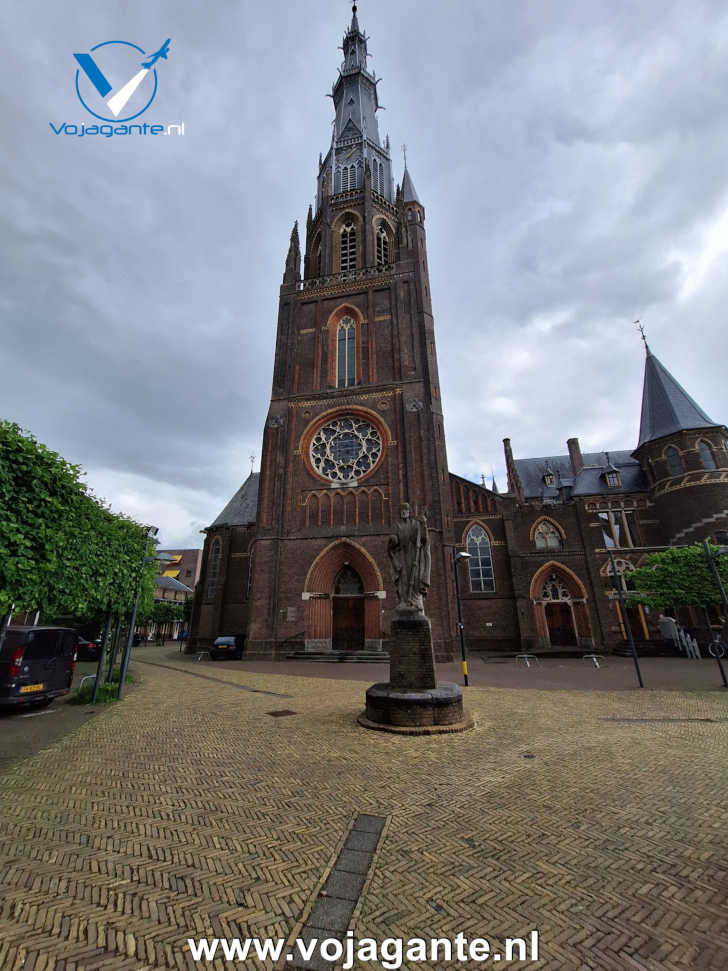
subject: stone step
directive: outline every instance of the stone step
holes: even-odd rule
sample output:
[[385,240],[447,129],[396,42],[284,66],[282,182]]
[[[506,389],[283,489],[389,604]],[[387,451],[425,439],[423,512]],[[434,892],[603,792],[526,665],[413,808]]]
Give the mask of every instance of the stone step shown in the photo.
[[352,663],[389,663],[390,658],[387,652],[380,651],[376,652],[370,651],[346,652],[342,651],[320,652],[311,652],[299,651],[286,654],[286,660]]

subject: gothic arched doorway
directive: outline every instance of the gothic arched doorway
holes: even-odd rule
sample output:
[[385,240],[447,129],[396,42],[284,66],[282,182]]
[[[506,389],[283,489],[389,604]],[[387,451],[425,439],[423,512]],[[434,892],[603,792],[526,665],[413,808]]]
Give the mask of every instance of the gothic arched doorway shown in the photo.
[[348,539],[331,542],[316,558],[309,569],[302,598],[306,603],[306,621],[305,650],[315,652],[338,650],[350,651],[365,650],[382,650],[382,601],[386,596],[380,571],[370,554],[360,544]]
[[576,631],[573,614],[573,604],[571,594],[568,588],[560,579],[557,574],[553,572],[547,579],[541,594],[541,598],[543,602],[550,643],[554,646],[576,646],[577,642]]
[[542,647],[593,647],[593,640],[585,587],[571,570],[553,561],[540,568],[531,581],[531,596],[534,608],[534,616],[539,642]]
[[347,563],[340,571],[335,581],[332,599],[332,650],[337,651],[357,651],[363,649],[365,640],[364,589],[360,575]]

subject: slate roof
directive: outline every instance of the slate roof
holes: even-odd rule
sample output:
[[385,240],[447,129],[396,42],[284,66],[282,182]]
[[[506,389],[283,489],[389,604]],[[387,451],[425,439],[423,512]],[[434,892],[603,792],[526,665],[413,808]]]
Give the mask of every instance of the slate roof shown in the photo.
[[[525,498],[536,498],[556,500],[560,498],[560,488],[568,488],[572,496],[628,493],[646,491],[647,483],[637,462],[627,450],[583,454],[584,467],[575,478],[569,455],[546,456],[537,458],[515,459],[516,468],[522,484]],[[616,470],[620,473],[621,485],[617,487],[607,487],[605,473],[609,470]],[[551,487],[545,484],[544,477],[549,470],[555,475],[556,483]]]
[[251,473],[212,524],[210,528],[226,525],[247,525],[255,523],[256,519],[258,493],[260,473]]
[[158,589],[166,589],[192,594],[193,590],[173,577],[157,576],[155,582],[155,587]]
[[641,420],[638,447],[645,443],[682,430],[711,427],[716,425],[690,396],[648,348],[645,366]]
[[402,196],[404,203],[413,201],[421,205],[420,201],[410,175],[406,167],[405,167],[402,185]]

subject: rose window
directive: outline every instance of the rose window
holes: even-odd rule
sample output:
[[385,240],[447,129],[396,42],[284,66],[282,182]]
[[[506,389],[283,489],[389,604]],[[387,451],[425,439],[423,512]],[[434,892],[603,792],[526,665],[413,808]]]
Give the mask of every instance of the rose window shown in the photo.
[[382,455],[382,443],[380,433],[371,423],[358,418],[348,417],[334,420],[321,427],[313,437],[310,447],[310,457],[312,465],[318,473],[334,482],[348,483],[361,478],[373,470]]

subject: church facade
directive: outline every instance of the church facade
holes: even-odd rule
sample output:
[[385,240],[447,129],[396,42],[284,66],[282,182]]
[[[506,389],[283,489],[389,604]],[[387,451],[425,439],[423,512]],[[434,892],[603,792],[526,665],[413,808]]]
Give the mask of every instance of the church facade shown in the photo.
[[[426,514],[431,544],[431,586],[426,602],[437,657],[451,658],[458,642],[455,572],[457,568],[465,633],[470,650],[505,651],[563,648],[610,651],[625,639],[625,620],[616,601],[609,556],[611,550],[621,586],[648,552],[709,537],[724,542],[728,528],[728,429],[712,421],[648,349],[640,431],[636,450],[582,454],[577,438],[569,439],[564,455],[515,459],[509,439],[504,441],[509,490],[504,495],[448,471],[427,260],[426,214],[406,165],[401,183],[395,186],[388,140],[379,137],[377,79],[367,66],[367,43],[355,10],[343,42],[344,61],[332,90],[336,121],[328,153],[319,158],[316,204],[309,209],[303,245],[294,224],[281,285],[271,400],[264,430],[260,473],[252,473],[206,532],[201,573],[195,596],[188,650],[207,648],[218,634],[245,634],[247,656],[277,658],[300,652],[346,654],[384,650],[396,602],[387,555],[388,538],[405,501],[416,518]],[[637,641],[656,637],[656,618],[635,607],[628,618]]]

